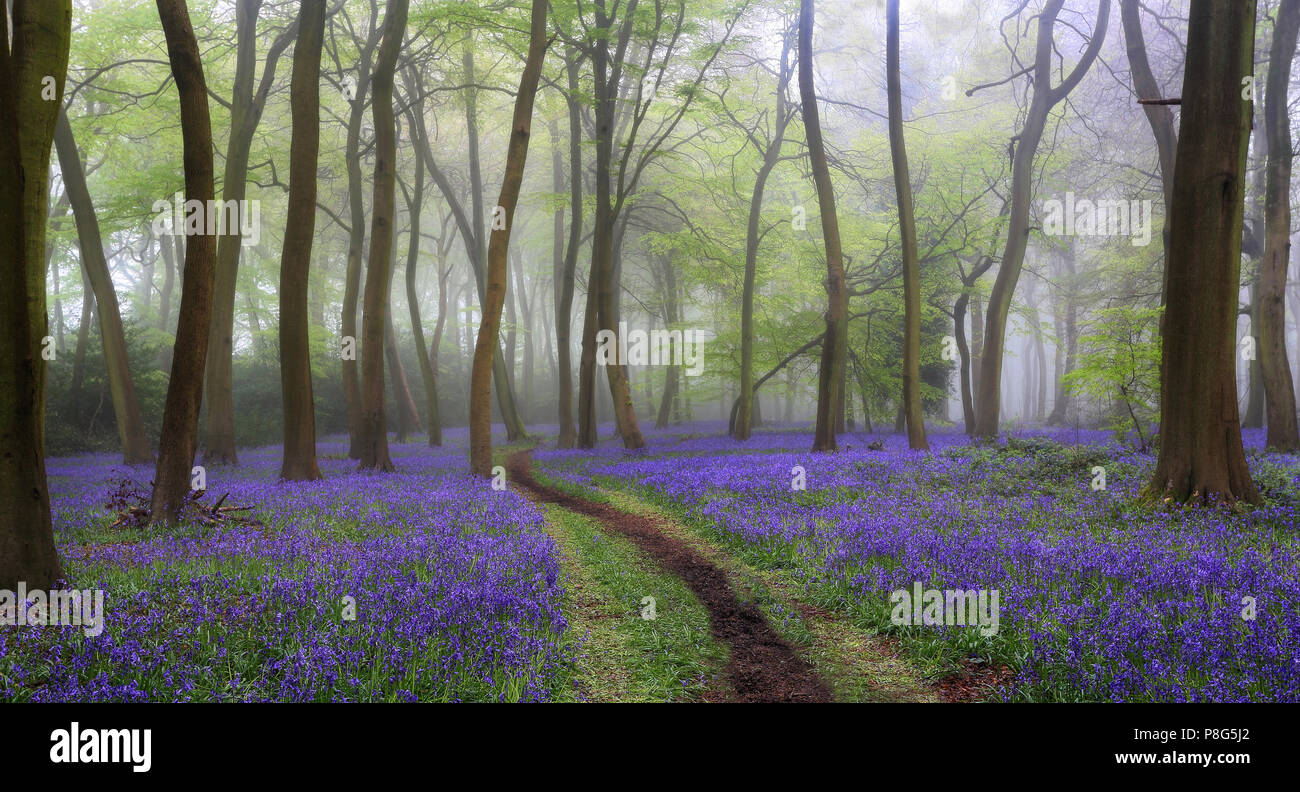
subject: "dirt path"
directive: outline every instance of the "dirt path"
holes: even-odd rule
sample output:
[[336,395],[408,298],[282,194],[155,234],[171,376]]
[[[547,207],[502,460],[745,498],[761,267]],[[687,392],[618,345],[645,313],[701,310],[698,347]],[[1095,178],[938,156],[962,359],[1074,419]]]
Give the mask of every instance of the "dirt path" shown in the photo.
[[626,513],[607,504],[591,502],[539,484],[531,475],[530,453],[526,450],[512,454],[507,461],[510,480],[543,502],[552,503],[596,520],[609,529],[629,538],[666,569],[680,576],[709,612],[713,636],[728,646],[731,655],[727,670],[734,696],[730,700],[742,702],[830,702],[832,698],[828,687],[771,627],[755,604],[741,602],[736,596],[724,571],[683,542],[664,533],[654,518]]

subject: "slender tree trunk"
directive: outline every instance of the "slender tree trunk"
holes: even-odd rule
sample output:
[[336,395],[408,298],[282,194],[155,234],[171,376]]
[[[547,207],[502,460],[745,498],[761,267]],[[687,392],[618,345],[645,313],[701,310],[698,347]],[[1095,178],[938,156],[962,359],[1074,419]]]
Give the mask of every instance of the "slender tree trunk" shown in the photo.
[[1273,34],[1265,96],[1265,130],[1268,140],[1266,168],[1264,249],[1261,265],[1257,306],[1259,346],[1258,355],[1266,398],[1267,447],[1286,452],[1300,451],[1300,433],[1297,428],[1296,399],[1286,348],[1285,293],[1290,257],[1291,212],[1290,207],[1291,172],[1293,153],[1288,105],[1288,92],[1300,21],[1300,0],[1280,0]]
[[384,350],[386,358],[386,366],[389,376],[389,383],[398,411],[396,442],[407,442],[410,431],[422,431],[422,426],[410,387],[405,368],[400,357],[400,351],[396,341],[390,303],[389,309],[385,316],[385,341]]
[[73,368],[69,392],[72,403],[72,422],[80,427],[81,420],[81,403],[87,355],[90,328],[95,319],[95,302],[91,285],[83,267],[82,276],[83,295],[81,315],[74,352]]
[[787,94],[790,77],[790,41],[784,38],[775,101],[774,127],[771,139],[763,153],[763,162],[757,173],[751,196],[746,231],[745,266],[742,295],[741,326],[740,402],[733,432],[736,440],[745,441],[751,436],[753,403],[755,396],[753,387],[754,329],[754,301],[763,196],[767,179],[779,160],[786,127],[792,115],[787,107]]
[[21,121],[18,128],[18,146],[24,183],[22,211],[3,220],[9,224],[20,218],[26,229],[23,242],[26,247],[26,282],[24,292],[28,301],[27,315],[31,326],[29,337],[33,347],[36,384],[35,420],[38,445],[44,450],[44,432],[46,363],[40,351],[48,328],[45,269],[40,266],[44,252],[49,201],[49,161],[61,99],[51,101],[44,98],[46,77],[54,78],[56,97],[62,97],[69,55],[71,0],[28,1],[15,3],[12,9],[12,36],[11,65],[17,116]]
[[887,9],[888,24],[887,43],[887,80],[890,144],[900,221],[904,294],[903,388],[902,398],[910,449],[930,450],[925,431],[920,392],[920,321],[921,317],[920,270],[913,202],[902,117],[899,42],[899,0],[888,0]]
[[997,435],[1000,411],[1000,386],[1007,320],[1015,288],[1023,265],[1028,239],[1035,155],[1051,110],[1066,97],[1094,62],[1104,40],[1110,14],[1110,0],[1100,0],[1096,27],[1086,50],[1068,76],[1056,88],[1051,85],[1054,51],[1053,31],[1064,0],[1049,0],[1038,17],[1038,25],[1032,97],[1024,125],[1017,139],[1013,162],[1011,206],[1007,243],[988,303],[976,405],[976,436],[991,440]]
[[[677,292],[676,271],[670,259],[665,258],[663,264],[663,272],[665,319],[666,329],[670,330],[681,321],[680,308],[677,302]],[[666,428],[670,421],[670,410],[678,400],[681,372],[680,367],[674,364],[666,368],[665,385],[656,419],[656,428]],[[670,362],[677,360],[676,339],[670,335]],[[750,383],[751,397],[754,385]]]
[[1078,331],[1077,327],[1078,305],[1076,297],[1074,248],[1071,244],[1066,249],[1062,258],[1061,293],[1058,293],[1058,299],[1063,299],[1063,327],[1057,343],[1064,346],[1063,367],[1057,379],[1056,395],[1052,411],[1047,420],[1048,425],[1064,425],[1068,419],[1070,407],[1071,393],[1064,383],[1064,377],[1075,369],[1078,344]]
[[[203,232],[189,238],[185,247],[185,269],[173,362],[164,409],[150,514],[152,523],[175,523],[190,489],[191,471],[196,452],[198,423],[211,318],[216,238]],[[187,204],[198,200],[205,208],[215,196],[211,124],[203,68],[185,0],[156,0],[166,39],[171,70],[179,92]]]
[[[43,266],[45,213],[48,208],[48,161],[57,108],[61,107],[71,32],[71,2],[19,3],[13,10],[13,40],[11,49],[8,13],[0,13],[0,218],[0,246],[8,253],[2,270],[9,283],[0,299],[0,490],[0,589],[17,590],[20,581],[33,589],[50,589],[63,576],[53,534],[43,453],[41,427],[42,372],[41,339],[45,331],[45,270]],[[41,100],[42,78],[53,76],[57,95],[54,101]],[[39,158],[43,133],[44,161]],[[39,214],[31,210],[39,203]]]
[[[231,98],[231,116],[222,187],[223,205],[237,208],[218,240],[213,300],[212,329],[209,335],[208,366],[206,387],[207,421],[205,464],[237,464],[234,430],[233,371],[232,365],[235,304],[240,254],[243,244],[241,231],[246,193],[248,164],[253,138],[261,116],[279,58],[297,32],[292,27],[273,42],[266,58],[266,71],[255,91],[254,79],[257,62],[257,20],[263,0],[236,0],[236,62],[234,87]],[[222,209],[223,217],[231,217]]]
[[520,408],[521,417],[527,422],[531,415],[534,392],[534,359],[532,298],[536,292],[531,294],[527,291],[523,270],[523,258],[521,253],[517,259],[517,266],[514,272],[514,284],[512,304],[518,304],[518,314],[524,329],[523,336],[521,340],[523,349],[522,372],[523,385],[518,392],[522,397]]
[[[572,346],[571,333],[576,264],[581,238],[583,204],[582,197],[582,167],[581,150],[582,136],[578,100],[578,64],[576,55],[571,49],[566,55],[566,67],[569,91],[566,95],[569,127],[570,173],[569,177],[570,211],[569,235],[562,262],[557,260],[555,308],[555,324],[558,382],[559,437],[556,445],[561,448],[572,448],[577,440],[573,414]],[[559,193],[561,189],[560,154],[558,146],[558,132],[552,124],[552,138],[557,141],[553,156],[553,180],[555,192]],[[563,228],[563,209],[557,208],[555,218],[556,248],[558,252]]]
[[292,118],[288,205],[281,261],[279,292],[280,309],[279,322],[280,361],[283,410],[283,460],[279,479],[293,481],[321,479],[316,453],[313,392],[309,338],[308,291],[315,224],[319,143],[319,96],[320,62],[323,46],[326,0],[302,0],[298,18],[299,37],[294,51],[290,98]]
[[579,365],[578,424],[577,444],[579,448],[593,449],[598,441],[598,404],[596,396],[596,364],[595,347],[598,328],[596,279],[598,275],[593,252],[592,266],[588,277]]
[[[595,86],[597,140],[596,145],[596,210],[592,249],[592,277],[588,288],[595,289],[596,327],[599,332],[612,333],[616,344],[620,341],[618,331],[615,223],[618,219],[612,200],[611,192],[613,139],[615,134],[616,96],[620,77],[611,78],[608,39],[601,37],[591,51]],[[609,389],[615,423],[626,449],[633,450],[646,445],[636,417],[625,360],[609,360],[604,367]],[[627,42],[627,24],[635,15],[635,0],[624,11],[624,30],[620,32],[620,43]],[[597,0],[595,11],[598,27],[607,26],[604,1]],[[587,355],[588,339],[584,333],[584,359]],[[594,332],[589,341],[593,345],[597,342]],[[613,61],[621,64],[617,54]]]
[[1247,468],[1240,433],[1235,382],[1235,334],[1247,147],[1253,104],[1241,94],[1242,79],[1253,73],[1255,1],[1192,0],[1172,210],[1170,263],[1165,272],[1166,313],[1164,326],[1159,459],[1147,492],[1157,499],[1173,501],[1259,501],[1258,492]]
[[[1256,343],[1255,355],[1246,362],[1246,376],[1247,388],[1246,411],[1241,421],[1243,428],[1263,428],[1265,420],[1265,396],[1260,358],[1260,293],[1259,272],[1249,289],[1250,301],[1250,335]],[[1262,269],[1262,261],[1258,261],[1256,266]]]
[[504,213],[505,229],[493,229],[487,253],[486,297],[475,350],[470,393],[470,466],[472,474],[491,476],[492,462],[490,392],[492,377],[492,358],[497,350],[500,319],[508,274],[506,270],[511,228],[525,168],[533,109],[547,44],[546,36],[548,1],[532,0],[529,50],[516,96],[503,183],[498,203]]
[[60,111],[56,127],[55,138],[63,181],[76,221],[82,263],[95,294],[108,381],[125,464],[138,464],[154,461],[143,423],[127,358],[125,338],[117,298],[104,253],[97,216],[86,182],[83,167],[66,113]]
[[[413,336],[426,397],[428,429],[428,445],[441,446],[441,429],[438,411],[437,378],[424,337],[416,280],[420,241],[420,217],[423,204],[425,173],[423,158],[416,156],[415,161],[416,174],[412,191],[408,197],[409,235],[405,279],[408,307],[411,319]],[[439,278],[440,295],[445,295],[445,281],[439,264],[434,275]],[[440,306],[438,319],[441,323],[444,309]],[[422,108],[416,108],[413,112],[422,112]]]
[[[473,234],[466,237],[473,242],[472,260],[478,285],[480,302],[486,304],[485,242],[487,235],[485,228],[485,213],[479,144],[476,79],[473,52],[473,36],[466,39],[462,60],[466,86],[466,116],[471,196],[471,219]],[[497,394],[498,407],[507,432],[508,442],[514,442],[526,436],[526,428],[520,415],[505,356],[499,346],[493,357],[493,378]]]
[[[171,311],[173,295],[176,284],[176,269],[184,255],[176,255],[178,234],[174,234],[161,236],[159,240],[165,270],[163,287],[160,294],[159,315],[157,329],[168,335],[172,335]],[[158,352],[157,367],[163,371],[171,370],[172,348],[164,344]]]
[[[365,222],[360,152],[360,137],[366,102],[372,79],[372,60],[384,28],[377,24],[377,6],[372,5],[368,38],[361,48],[358,62],[354,97],[351,102],[345,152],[348,180],[350,220],[348,253],[342,311],[341,330],[344,339],[351,339],[355,353],[358,332],[358,305],[361,289],[361,271],[364,252]],[[347,404],[349,432],[349,457],[360,460],[363,456],[364,432],[359,360],[354,356],[342,358],[342,372],[345,400]]]
[[[556,445],[560,448],[572,448],[576,438],[576,428],[573,420],[572,357],[570,330],[575,268],[570,268],[564,240],[564,209],[558,206],[554,212],[553,250],[557,388],[557,407],[559,418],[559,434]],[[558,194],[563,187],[562,157],[559,144],[557,124],[552,120],[550,126],[553,143],[552,165],[553,169],[553,189]],[[571,211],[570,229],[580,225],[581,199],[574,200],[573,194],[581,189],[581,178],[574,179],[570,189],[571,202],[577,211]],[[566,96],[572,117],[577,115],[576,99]],[[580,133],[574,124],[570,137]],[[569,67],[571,72],[576,68],[576,64]],[[575,162],[580,168],[580,159]]]
[[1034,383],[1036,388],[1033,395],[1032,414],[1033,420],[1040,423],[1044,421],[1046,413],[1047,374],[1045,348],[1039,312],[1037,303],[1031,306],[1030,315],[1032,334],[1031,338],[1036,368]]
[[362,443],[359,468],[387,471],[395,469],[389,453],[385,405],[384,368],[385,329],[390,301],[394,235],[395,199],[396,133],[393,105],[393,86],[396,63],[405,33],[409,0],[392,0],[386,8],[383,36],[372,77],[372,114],[376,142],[370,242],[363,299],[363,320],[361,345]]
[[[1165,202],[1165,218],[1162,230],[1162,238],[1166,261],[1169,253],[1169,222],[1177,142],[1177,133],[1172,110],[1166,105],[1147,104],[1142,107],[1156,142]],[[1161,92],[1149,65],[1139,14],[1139,0],[1120,0],[1121,20],[1125,37],[1127,54],[1135,90],[1139,99],[1159,99]]]
[[[954,334],[959,357],[960,394],[963,412],[964,432],[973,436],[975,419],[975,415],[972,391],[972,375],[974,368],[971,350],[966,335],[966,325],[967,308],[971,298],[969,292],[963,292],[954,303]],[[974,316],[971,325],[975,325]]]
[[[517,384],[518,348],[518,327],[519,315],[517,311],[517,289],[508,274],[505,297],[505,312],[507,328],[505,335],[505,358],[507,373],[512,389],[518,392]],[[512,248],[507,254],[507,273],[512,272],[517,275],[520,263],[516,248]],[[524,413],[522,406],[519,412]]]
[[837,447],[834,426],[836,408],[839,404],[839,386],[844,365],[847,336],[846,319],[847,300],[835,199],[822,137],[814,83],[812,37],[814,18],[813,0],[801,0],[798,42],[799,85],[810,159],[817,192],[826,254],[828,307],[825,315],[826,329],[819,372],[817,413],[813,451],[836,451]]

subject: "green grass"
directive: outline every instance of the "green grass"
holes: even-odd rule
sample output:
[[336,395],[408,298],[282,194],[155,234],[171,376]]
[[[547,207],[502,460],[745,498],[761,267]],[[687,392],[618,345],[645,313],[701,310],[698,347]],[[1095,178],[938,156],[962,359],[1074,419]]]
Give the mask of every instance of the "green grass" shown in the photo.
[[[583,641],[568,700],[638,702],[695,701],[720,673],[727,660],[726,649],[710,636],[708,612],[678,577],[658,569],[629,539],[604,533],[593,520],[551,504],[544,508],[550,531],[561,548],[570,642]],[[642,618],[643,597],[655,597],[655,619]]]

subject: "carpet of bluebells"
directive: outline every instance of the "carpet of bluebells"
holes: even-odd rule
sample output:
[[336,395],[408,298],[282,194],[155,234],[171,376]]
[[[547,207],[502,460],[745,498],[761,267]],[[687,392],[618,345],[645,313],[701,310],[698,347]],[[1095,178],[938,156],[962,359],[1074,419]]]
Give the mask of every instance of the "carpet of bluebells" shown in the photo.
[[574,648],[566,646],[557,552],[539,511],[522,496],[468,475],[463,438],[453,431],[449,447],[434,450],[420,444],[394,446],[397,474],[358,474],[342,443],[320,444],[323,481],[277,484],[280,456],[277,446],[241,452],[239,466],[208,468],[208,499],[228,493],[228,505],[252,505],[263,526],[183,526],[170,530],[108,527],[115,517],[104,505],[123,476],[147,487],[152,467],[125,468],[115,455],[97,455],[48,460],[54,526],[66,573],[75,588],[105,590],[105,630],[88,638],[81,627],[0,627],[0,701],[547,700],[557,692]]
[[[728,542],[790,570],[807,585],[886,632],[944,644],[956,655],[990,658],[1018,670],[1016,679],[996,694],[1011,700],[1299,701],[1300,692],[1300,544],[1297,540],[1300,464],[1298,458],[1262,453],[1262,433],[1247,432],[1248,461],[1267,502],[1254,510],[1207,508],[1154,509],[1136,497],[1153,470],[1155,457],[1118,446],[1106,433],[1070,430],[1018,432],[994,446],[972,446],[962,434],[931,434],[932,454],[910,452],[903,436],[843,435],[838,454],[810,454],[808,432],[764,430],[742,445],[718,435],[717,426],[691,434],[653,436],[647,448],[630,455],[611,443],[596,451],[539,451],[533,458],[551,477],[575,484],[630,487]],[[934,589],[983,589],[1000,591],[1000,631],[987,639],[971,626],[897,627],[890,623],[889,593],[916,583]],[[792,490],[796,466],[806,472],[806,491]],[[1097,466],[1106,469],[1105,489],[1095,489]],[[877,438],[886,442],[883,451],[867,448]]]

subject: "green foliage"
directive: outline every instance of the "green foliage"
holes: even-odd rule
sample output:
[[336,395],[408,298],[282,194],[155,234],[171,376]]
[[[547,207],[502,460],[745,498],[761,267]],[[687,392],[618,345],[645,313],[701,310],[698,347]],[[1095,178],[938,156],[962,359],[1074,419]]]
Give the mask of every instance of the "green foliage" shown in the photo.
[[1158,419],[1160,354],[1159,327],[1162,309],[1136,307],[1124,305],[1099,310],[1091,332],[1081,337],[1078,367],[1064,377],[1066,385],[1074,393],[1086,396],[1108,406],[1106,423],[1121,441],[1135,440],[1140,449],[1145,450],[1153,438],[1149,426]]

